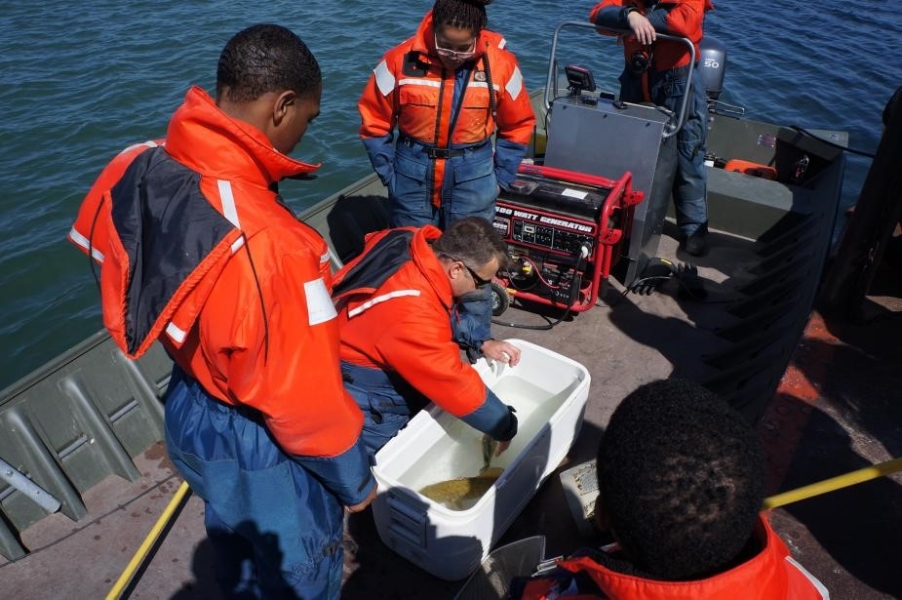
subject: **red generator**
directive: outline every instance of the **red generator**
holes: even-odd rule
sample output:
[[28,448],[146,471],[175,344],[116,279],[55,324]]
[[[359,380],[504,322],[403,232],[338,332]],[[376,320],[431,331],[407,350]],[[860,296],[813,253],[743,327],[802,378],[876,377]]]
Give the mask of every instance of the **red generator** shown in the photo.
[[632,175],[628,172],[616,180],[555,168],[525,164],[520,166],[517,178],[508,192],[502,192],[497,199],[494,225],[507,243],[513,263],[509,270],[500,272],[493,283],[493,313],[496,317],[505,311],[513,298],[581,312],[594,306],[613,267],[621,257],[621,242],[628,237],[634,206],[642,200],[644,193],[632,190]]

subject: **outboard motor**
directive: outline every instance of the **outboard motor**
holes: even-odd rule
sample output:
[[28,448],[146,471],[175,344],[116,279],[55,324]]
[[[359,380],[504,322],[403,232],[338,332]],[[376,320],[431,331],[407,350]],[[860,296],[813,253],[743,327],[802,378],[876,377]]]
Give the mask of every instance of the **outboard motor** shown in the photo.
[[704,36],[701,42],[700,47],[699,71],[706,85],[708,101],[717,101],[722,91],[726,67],[727,53],[726,46],[715,38]]

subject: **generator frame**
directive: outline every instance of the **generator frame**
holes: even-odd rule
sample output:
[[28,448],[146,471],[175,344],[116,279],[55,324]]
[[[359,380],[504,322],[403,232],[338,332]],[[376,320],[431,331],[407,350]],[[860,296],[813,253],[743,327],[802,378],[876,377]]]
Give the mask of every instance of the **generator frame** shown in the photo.
[[[521,271],[511,270],[499,272],[492,287],[495,317],[502,313],[513,299],[563,308],[577,313],[587,310],[596,304],[612,269],[620,259],[622,242],[628,238],[634,208],[643,198],[643,193],[632,189],[632,175],[628,171],[616,180],[552,167],[523,164],[518,171],[520,175],[511,190],[522,189],[539,181],[563,187],[560,197],[552,206],[529,201],[526,196],[498,197],[495,225],[504,238],[512,256],[521,258]],[[594,190],[602,190],[606,194],[599,206],[586,206],[581,198]],[[545,268],[569,275],[560,275],[557,284],[547,281],[543,274]],[[567,284],[566,299],[562,300],[557,290],[562,288],[562,284]],[[524,274],[525,264],[530,264],[537,272]],[[528,227],[537,232],[530,237],[522,232]],[[530,278],[530,288],[522,287],[524,278]]]

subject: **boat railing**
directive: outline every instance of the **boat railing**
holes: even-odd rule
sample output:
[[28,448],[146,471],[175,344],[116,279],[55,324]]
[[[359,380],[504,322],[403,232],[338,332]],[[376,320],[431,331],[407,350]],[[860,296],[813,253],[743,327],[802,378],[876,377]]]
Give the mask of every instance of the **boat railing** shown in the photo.
[[[565,21],[557,26],[553,36],[544,96],[544,106],[547,113],[551,115],[551,106],[554,100],[558,97],[557,56],[558,43],[561,32],[567,28],[576,28],[596,31],[600,29],[593,23],[581,21]],[[665,127],[661,138],[666,139],[675,135],[681,129],[686,117],[690,94],[684,94],[675,121],[672,119]],[[689,50],[691,58],[687,78],[691,83],[695,68],[697,56],[694,44],[687,38],[658,33],[656,38],[685,44]],[[603,31],[609,31],[613,34],[630,34],[630,30],[608,29]],[[618,39],[616,36],[610,39]]]

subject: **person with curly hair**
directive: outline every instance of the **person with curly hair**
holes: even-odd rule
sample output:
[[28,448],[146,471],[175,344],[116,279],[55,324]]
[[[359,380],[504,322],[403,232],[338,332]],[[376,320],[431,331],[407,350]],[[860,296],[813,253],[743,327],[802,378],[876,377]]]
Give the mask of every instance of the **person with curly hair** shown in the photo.
[[791,557],[788,550],[761,512],[766,477],[764,455],[754,428],[734,409],[700,384],[672,378],[643,385],[626,397],[613,413],[600,445],[596,462],[599,493],[595,510],[598,527],[608,532],[616,542],[600,549],[584,549],[559,562],[552,573],[529,579],[515,579],[513,598],[532,599],[569,596],[575,588],[584,596],[616,599],[733,600],[768,600],[772,599],[807,600],[829,598],[826,588]]

